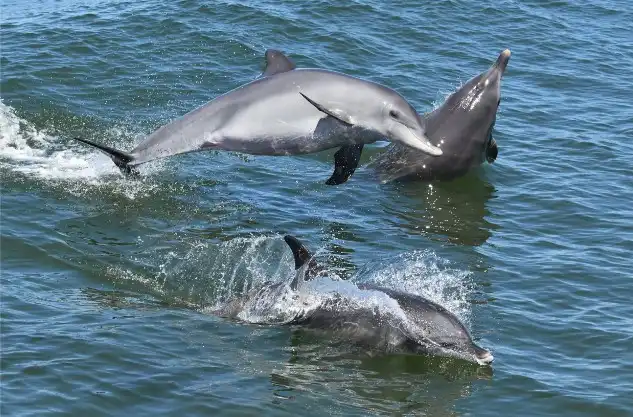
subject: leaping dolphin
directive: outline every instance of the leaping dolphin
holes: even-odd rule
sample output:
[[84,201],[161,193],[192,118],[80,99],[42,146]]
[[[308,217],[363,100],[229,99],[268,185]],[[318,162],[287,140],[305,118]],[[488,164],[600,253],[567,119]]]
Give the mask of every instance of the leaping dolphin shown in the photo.
[[219,97],[156,130],[128,153],[81,138],[75,139],[105,152],[124,173],[136,173],[135,166],[158,159],[184,153],[208,150],[226,150],[258,155],[292,155],[312,153],[340,146],[361,146],[384,138],[435,156],[441,155],[442,151],[427,140],[419,114],[402,96],[388,87],[340,73],[321,69],[297,69],[280,51],[268,50],[266,54],[267,65],[262,76]]
[[[375,305],[365,305],[348,300],[344,296],[328,298],[320,304],[295,313],[283,321],[277,323],[321,330],[328,330],[344,336],[351,342],[361,345],[384,348],[389,351],[400,351],[421,354],[429,354],[459,358],[482,365],[488,365],[494,360],[493,355],[487,350],[476,345],[467,329],[456,316],[439,304],[420,296],[367,284],[358,284],[357,287],[362,291],[378,294],[397,304],[397,310],[377,309]],[[294,254],[296,274],[292,282],[266,282],[259,288],[252,291],[243,298],[229,302],[214,313],[226,317],[237,317],[246,305],[256,305],[265,308],[276,305],[278,298],[287,298],[301,291],[303,283],[323,274],[325,270],[318,265],[307,248],[295,237],[288,235],[283,238]]]
[[463,175],[471,169],[483,163],[484,159],[490,163],[494,162],[498,154],[497,144],[492,134],[496,119],[496,114],[501,100],[500,93],[501,80],[511,55],[510,49],[505,49],[499,56],[494,64],[486,71],[474,77],[452,94],[447,99],[439,108],[424,116],[426,134],[433,144],[442,149],[443,155],[431,159],[425,153],[393,143],[386,152],[380,154],[368,164],[378,175],[383,182],[395,180],[443,180],[452,179]]

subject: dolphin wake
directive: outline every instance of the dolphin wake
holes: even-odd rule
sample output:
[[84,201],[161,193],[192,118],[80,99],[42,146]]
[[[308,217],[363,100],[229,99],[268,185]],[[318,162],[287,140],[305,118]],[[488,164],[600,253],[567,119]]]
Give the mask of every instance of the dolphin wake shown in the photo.
[[[160,161],[143,170],[147,180],[130,182],[125,179],[107,156],[74,144],[69,149],[70,140],[60,137],[53,131],[37,128],[33,123],[18,116],[13,108],[0,100],[0,168],[4,173],[4,178],[16,181],[44,181],[53,185],[60,185],[69,192],[76,195],[83,194],[92,188],[100,188],[105,186],[131,199],[155,189],[158,185],[152,178],[152,174],[164,169]],[[104,132],[104,136],[111,138],[112,142],[132,144],[134,134],[123,129],[114,128]]]

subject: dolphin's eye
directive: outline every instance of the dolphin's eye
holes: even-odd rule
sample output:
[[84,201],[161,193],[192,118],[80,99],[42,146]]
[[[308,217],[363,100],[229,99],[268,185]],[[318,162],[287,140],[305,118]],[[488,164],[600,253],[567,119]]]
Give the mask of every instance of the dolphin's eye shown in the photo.
[[394,110],[390,110],[389,114],[390,116],[391,117],[395,119],[399,119],[399,114],[398,112]]

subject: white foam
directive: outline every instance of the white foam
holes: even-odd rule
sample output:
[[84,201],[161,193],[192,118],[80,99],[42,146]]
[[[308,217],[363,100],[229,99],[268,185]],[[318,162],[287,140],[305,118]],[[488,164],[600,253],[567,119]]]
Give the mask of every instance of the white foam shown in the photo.
[[59,138],[48,133],[44,130],[37,130],[32,124],[16,115],[13,109],[0,101],[0,160],[3,166],[22,173],[44,179],[61,179],[96,178],[105,175],[117,174],[117,170],[107,156],[93,153],[87,154],[81,154],[74,150],[54,150],[61,142]]
[[453,313],[467,326],[470,322],[470,305],[468,298],[471,292],[471,275],[469,271],[451,268],[448,261],[439,257],[434,251],[416,251],[411,253],[396,256],[379,265],[369,264],[360,270],[356,279],[403,292],[422,296],[443,306]]
[[247,323],[269,324],[287,323],[300,316],[309,315],[311,311],[332,302],[342,308],[353,310],[362,308],[369,309],[377,309],[384,313],[389,313],[406,322],[406,316],[396,301],[379,291],[361,290],[354,283],[347,281],[340,281],[331,277],[320,277],[305,283],[296,291],[292,291],[288,283],[294,276],[288,276],[285,284],[275,288],[271,291],[261,290],[256,296],[247,298],[242,310],[236,317]]
[[[64,189],[74,194],[80,194],[90,188],[107,185],[132,199],[141,193],[156,186],[149,181],[137,181],[133,182],[126,180],[108,157],[99,151],[74,144],[67,138],[61,138],[43,129],[37,129],[33,124],[17,115],[12,107],[5,104],[0,99],[0,168],[22,175],[29,179],[43,181],[55,184],[63,183]],[[107,137],[118,137],[117,144],[121,147],[120,138],[132,138],[130,134],[120,129],[112,129],[103,133]],[[144,167],[143,173],[147,175],[160,168],[161,164],[154,164],[147,169]],[[128,140],[127,146],[132,147],[132,141]]]
[[[385,315],[398,318],[404,323],[408,322],[406,315],[395,300],[381,291],[360,289],[355,281],[371,282],[380,286],[408,293],[420,295],[442,305],[454,313],[467,325],[470,314],[470,305],[467,300],[470,290],[469,272],[447,268],[444,261],[434,253],[425,251],[413,253],[397,257],[391,263],[377,267],[373,265],[360,271],[352,280],[341,280],[333,270],[313,280],[301,283],[297,291],[293,291],[286,285],[269,292],[261,292],[255,297],[247,298],[242,310],[238,316],[240,320],[251,323],[272,324],[289,321],[329,302],[342,302],[346,308],[375,309]],[[255,264],[260,266],[250,272],[257,272],[250,280],[251,284],[250,288],[259,288],[264,281],[283,282],[287,284],[294,278],[294,273],[290,268],[279,265],[274,276],[262,277],[266,272],[259,263],[262,260],[260,256]],[[237,265],[229,275],[233,276],[238,268]],[[233,278],[224,284],[231,286]],[[236,296],[235,291],[228,291]]]

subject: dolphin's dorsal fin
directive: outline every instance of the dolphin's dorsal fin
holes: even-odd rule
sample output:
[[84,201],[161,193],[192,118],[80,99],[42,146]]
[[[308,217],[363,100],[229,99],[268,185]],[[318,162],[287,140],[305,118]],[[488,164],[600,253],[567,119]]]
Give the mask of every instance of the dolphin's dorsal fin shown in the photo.
[[296,68],[296,65],[286,56],[280,51],[272,49],[269,49],[265,51],[266,66],[262,75],[262,77],[272,76],[276,74],[285,72],[290,71]]
[[295,264],[295,270],[297,270],[303,266],[312,256],[306,247],[295,237],[290,235],[287,235],[283,238],[288,245],[293,253]]
[[296,238],[290,235],[287,235],[283,238],[290,248],[292,250],[295,262],[295,270],[298,271],[290,286],[294,290],[298,289],[299,280],[302,275],[300,269],[305,265],[306,267],[304,279],[306,281],[313,279],[318,273],[320,269],[307,248]]

